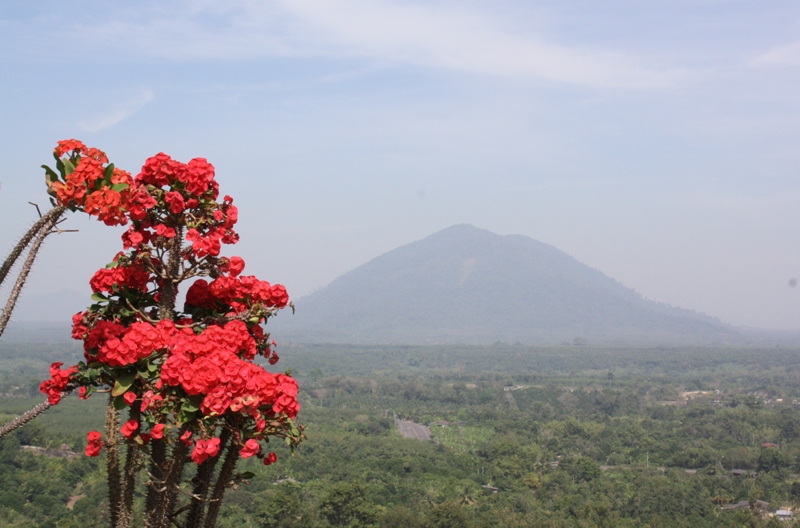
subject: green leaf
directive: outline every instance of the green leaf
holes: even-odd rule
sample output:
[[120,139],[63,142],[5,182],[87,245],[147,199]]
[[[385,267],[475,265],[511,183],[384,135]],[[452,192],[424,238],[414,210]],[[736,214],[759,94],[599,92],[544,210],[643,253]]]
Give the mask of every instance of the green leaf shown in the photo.
[[147,365],[147,367],[150,372],[154,372],[158,369],[158,365],[154,363],[150,362]]
[[122,191],[128,188],[130,186],[129,185],[125,183],[121,183],[119,184],[115,184],[111,186],[111,190],[119,192]]
[[121,396],[114,398],[113,404],[115,409],[119,411],[125,409],[128,405],[126,401]]
[[181,406],[181,411],[188,413],[193,413],[199,410],[199,406],[194,403],[190,401],[185,401]]
[[59,178],[58,174],[46,165],[42,165],[42,167],[45,170],[48,181],[53,182],[55,182],[59,180]]
[[115,167],[113,163],[111,163],[105,168],[104,175],[104,179],[105,183],[110,183],[114,170]]
[[91,297],[92,300],[99,302],[103,302],[108,301],[108,297],[107,299],[104,295],[97,293],[93,293]]
[[248,471],[240,474],[239,473],[239,478],[246,480],[253,479],[256,475],[252,472]]
[[61,161],[64,167],[64,175],[68,175],[75,171],[75,167],[70,160],[66,159]]
[[112,396],[119,396],[123,394],[129,389],[133,382],[136,376],[136,371],[132,372],[123,372],[116,381],[114,387],[112,391]]
[[178,421],[180,424],[184,424],[189,422],[193,420],[196,414],[195,412],[185,412],[182,408],[178,415]]

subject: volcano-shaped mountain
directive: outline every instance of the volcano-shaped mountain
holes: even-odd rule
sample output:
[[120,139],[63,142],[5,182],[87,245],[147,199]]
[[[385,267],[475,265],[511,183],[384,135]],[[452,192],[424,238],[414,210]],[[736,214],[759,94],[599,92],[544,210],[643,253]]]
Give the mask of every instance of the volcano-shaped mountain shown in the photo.
[[488,343],[492,342],[626,344],[701,344],[720,343],[736,339],[736,332],[712,317],[646,300],[637,293],[600,272],[581,263],[554,247],[520,235],[501,236],[469,225],[456,225],[380,256],[340,277],[328,285],[297,301],[296,315],[283,314],[270,322],[270,329],[285,340],[363,343]]

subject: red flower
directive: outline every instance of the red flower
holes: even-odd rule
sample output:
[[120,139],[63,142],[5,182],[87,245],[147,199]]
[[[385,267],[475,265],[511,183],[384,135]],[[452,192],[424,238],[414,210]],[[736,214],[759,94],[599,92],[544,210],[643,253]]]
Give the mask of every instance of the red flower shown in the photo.
[[179,192],[175,191],[170,191],[165,195],[164,199],[167,205],[169,205],[170,210],[172,213],[177,215],[182,213],[185,209],[185,204],[184,200],[182,196]]
[[63,363],[57,362],[51,365],[50,369],[51,379],[43,381],[40,385],[40,391],[48,395],[48,402],[52,405],[58,404],[61,398],[61,394],[65,389],[69,382],[71,375],[78,371],[78,367],[74,366],[62,371],[60,368]]
[[89,148],[84,150],[84,156],[94,159],[102,163],[108,163],[108,159],[105,153],[95,148]]
[[93,456],[98,456],[102,447],[101,433],[97,431],[90,431],[87,435],[87,444],[85,452],[86,456],[95,457]]
[[79,397],[81,400],[85,400],[89,398],[90,396],[91,395],[87,395],[87,387],[83,386],[79,388]]
[[133,404],[136,400],[136,394],[130,391],[129,391],[125,393],[124,392],[123,398],[124,400],[129,406]]
[[166,238],[174,238],[176,235],[175,229],[171,227],[168,227],[163,224],[158,224],[156,227],[156,235],[165,237]]
[[121,434],[128,439],[131,439],[135,435],[139,428],[139,423],[134,419],[129,419],[121,428]]
[[275,453],[274,452],[270,452],[267,456],[264,457],[264,462],[263,460],[264,465],[270,465],[276,462],[277,461],[277,457]]
[[191,455],[192,460],[197,464],[200,464],[209,458],[217,455],[220,447],[220,438],[212,438],[207,440],[202,439],[198,440]]
[[158,440],[162,439],[164,435],[165,424],[160,423],[153,426],[150,432],[151,438]]
[[259,453],[261,449],[259,442],[255,439],[250,438],[246,441],[244,447],[240,450],[240,454],[241,458],[248,458],[253,456]]
[[66,153],[72,151],[82,152],[86,150],[86,146],[82,142],[75,139],[70,139],[68,140],[64,140],[58,141],[57,147],[54,150],[55,154],[59,157],[63,156]]
[[189,429],[181,435],[180,439],[186,446],[191,445],[192,441],[191,442],[192,433]]
[[237,256],[234,256],[229,259],[229,272],[231,276],[235,277],[239,275],[243,270],[245,266],[243,259]]
[[151,406],[158,402],[163,401],[163,396],[159,394],[155,394],[152,390],[149,390],[143,394],[142,399],[140,410],[144,412]]

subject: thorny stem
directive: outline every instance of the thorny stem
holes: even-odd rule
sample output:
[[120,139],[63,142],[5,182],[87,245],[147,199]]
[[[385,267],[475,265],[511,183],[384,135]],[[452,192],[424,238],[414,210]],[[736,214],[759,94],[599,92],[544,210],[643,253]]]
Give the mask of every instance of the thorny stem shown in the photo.
[[[47,410],[51,407],[50,401],[45,401],[11,421],[0,427],[0,438],[21,427]],[[61,397],[63,398],[70,394],[71,389],[61,393]]]
[[[0,336],[2,336],[10,318],[22,289],[32,268],[38,252],[45,238],[52,233],[52,230],[65,210],[63,207],[56,207],[41,219],[46,219],[39,228],[31,245],[26,259],[14,285],[12,288],[0,319]],[[13,259],[16,260],[19,255]],[[5,267],[7,263],[2,266]]]
[[114,397],[109,394],[109,401],[106,416],[106,442],[107,452],[106,456],[108,475],[110,522],[111,527],[116,526],[120,518],[121,478],[119,464],[119,446],[120,442],[118,428],[119,423],[118,416],[118,412],[114,406]]
[[223,496],[232,478],[234,470],[239,458],[239,450],[234,443],[230,443],[227,450],[224,462],[210,498],[208,510],[204,526],[206,528],[215,528],[217,519]]
[[163,321],[172,319],[175,313],[175,306],[177,294],[177,285],[182,257],[181,252],[183,240],[183,228],[179,226],[176,230],[176,236],[172,239],[169,251],[168,267],[162,293],[162,299],[160,303],[160,317]]
[[158,482],[153,478],[153,487],[155,495],[152,501],[154,507],[146,513],[146,526],[150,528],[162,528],[168,526],[177,493],[176,488],[181,479],[189,447],[179,440],[173,449],[171,458],[164,465],[163,480]]
[[51,210],[34,223],[12,250],[0,268],[0,285],[2,285],[11,269],[24,250],[31,242],[47,222],[55,218],[56,220],[64,213],[64,206],[60,206]]
[[[139,445],[134,442],[128,442],[127,447],[126,460],[124,470],[124,479],[122,489],[122,503],[120,509],[120,515],[117,524],[117,528],[127,528],[131,524],[133,515],[132,510],[134,494],[136,482],[136,475],[139,469]],[[130,418],[138,421],[140,413],[139,406],[132,406],[130,413]]]
[[220,450],[218,455],[205,461],[198,467],[197,474],[194,479],[193,494],[196,498],[192,500],[189,513],[186,521],[185,526],[189,527],[201,525],[206,504],[206,496],[208,492],[215,467],[228,443],[231,436],[230,432],[226,427],[220,435]]
[[163,478],[163,472],[166,455],[166,442],[162,439],[160,440],[153,440],[151,443],[151,461],[149,473],[151,477],[151,484],[148,490],[145,507],[145,512],[150,512],[155,510],[158,500],[158,494],[157,487]]

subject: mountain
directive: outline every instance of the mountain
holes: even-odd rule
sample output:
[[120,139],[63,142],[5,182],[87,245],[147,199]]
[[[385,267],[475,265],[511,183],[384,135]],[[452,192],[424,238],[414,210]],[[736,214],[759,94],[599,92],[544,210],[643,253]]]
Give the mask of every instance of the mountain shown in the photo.
[[720,344],[738,338],[734,330],[711,317],[649,301],[600,272],[585,265],[552,246],[521,235],[502,236],[468,225],[456,225],[380,256],[338,278],[328,285],[296,301],[296,315],[282,314],[270,322],[270,330],[282,339],[296,341],[404,344],[427,343],[489,343],[496,342],[596,344]]

